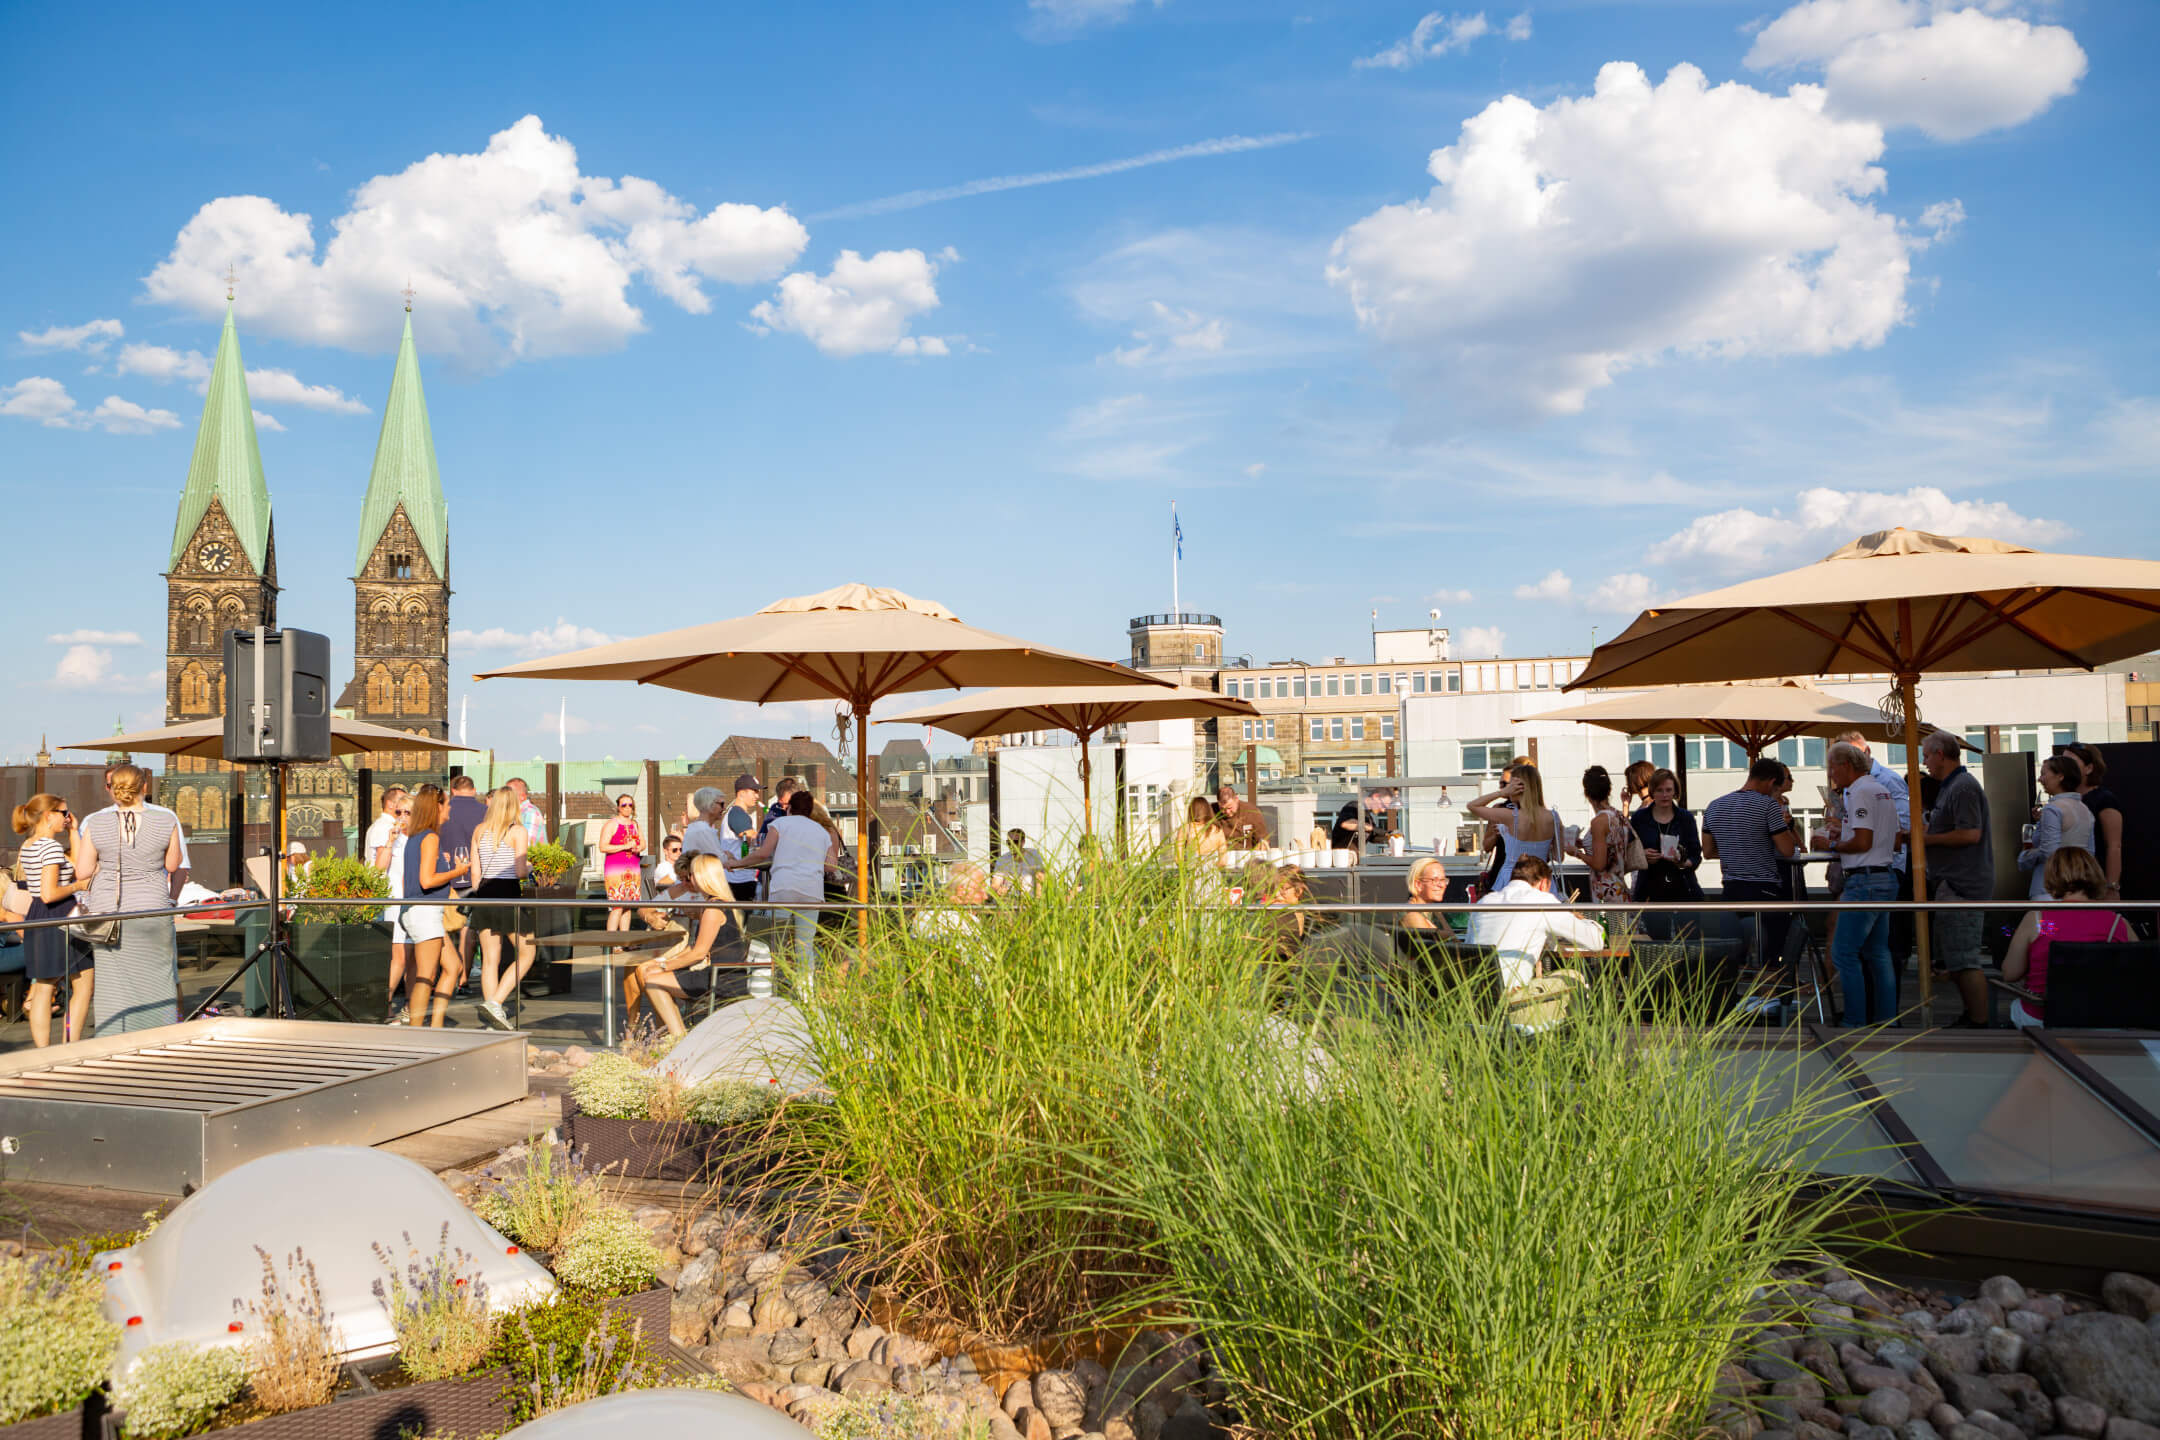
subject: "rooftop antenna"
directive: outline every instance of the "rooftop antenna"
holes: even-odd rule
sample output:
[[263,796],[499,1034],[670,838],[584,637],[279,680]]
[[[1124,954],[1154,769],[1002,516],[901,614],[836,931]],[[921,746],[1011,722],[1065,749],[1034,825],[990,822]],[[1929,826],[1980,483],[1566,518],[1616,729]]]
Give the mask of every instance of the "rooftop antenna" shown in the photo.
[[228,303],[234,300],[237,278],[236,264],[229,263],[225,279]]

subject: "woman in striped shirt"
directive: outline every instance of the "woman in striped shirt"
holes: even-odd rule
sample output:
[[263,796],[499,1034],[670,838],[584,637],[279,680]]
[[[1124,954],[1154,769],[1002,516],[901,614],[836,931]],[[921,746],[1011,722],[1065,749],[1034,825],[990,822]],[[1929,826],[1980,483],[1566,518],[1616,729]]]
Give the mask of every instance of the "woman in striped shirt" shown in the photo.
[[[88,887],[78,882],[69,847],[73,837],[73,818],[66,802],[56,795],[40,793],[13,810],[14,832],[29,836],[18,858],[32,900],[25,918],[32,921],[62,918],[74,912],[78,892]],[[70,984],[64,1040],[82,1039],[92,999],[94,975],[92,951],[73,937],[65,926],[51,926],[25,931],[26,972],[30,982],[26,1007],[33,1046],[43,1048],[50,1045],[51,1009],[56,987],[62,980]]]

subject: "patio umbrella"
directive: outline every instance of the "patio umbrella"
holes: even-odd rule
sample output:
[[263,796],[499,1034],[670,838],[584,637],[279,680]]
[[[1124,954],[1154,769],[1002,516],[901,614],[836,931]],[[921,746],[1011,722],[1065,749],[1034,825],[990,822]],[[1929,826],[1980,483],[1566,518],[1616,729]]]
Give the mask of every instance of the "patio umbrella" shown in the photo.
[[1119,684],[1168,688],[1170,684],[1120,665],[970,627],[940,605],[888,589],[849,584],[819,594],[777,601],[754,614],[530,661],[474,677],[629,681],[752,703],[835,700],[847,705],[855,726],[858,804],[857,897],[867,901],[869,890],[868,848],[870,807],[866,726],[875,701],[896,693],[990,685]]
[[1132,721],[1256,716],[1259,712],[1250,702],[1217,692],[1178,686],[1155,689],[1120,685],[1003,688],[912,711],[878,723],[930,725],[968,739],[1047,729],[1070,731],[1078,740],[1085,834],[1092,834],[1091,764],[1089,746],[1092,736],[1111,725]]
[[[1882,702],[1882,719],[1901,733],[1907,749],[1908,788],[1920,794],[1917,682],[1923,674],[2069,666],[2088,669],[2160,646],[2160,562],[2046,553],[1998,541],[1896,529],[1864,535],[1816,564],[1645,610],[1619,637],[1598,648],[1568,689],[1708,682],[1778,676],[1887,673],[1896,687]],[[1916,826],[1911,854],[1915,895],[1926,896],[1925,838]],[[1923,996],[1930,981],[1924,926],[1920,928]]]

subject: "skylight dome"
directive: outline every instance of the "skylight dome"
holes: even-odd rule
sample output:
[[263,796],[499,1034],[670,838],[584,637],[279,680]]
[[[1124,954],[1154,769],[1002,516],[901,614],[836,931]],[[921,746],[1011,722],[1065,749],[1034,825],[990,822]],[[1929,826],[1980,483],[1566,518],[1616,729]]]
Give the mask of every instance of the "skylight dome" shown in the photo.
[[661,1389],[617,1393],[544,1415],[507,1433],[502,1440],[612,1440],[632,1434],[643,1440],[804,1440],[805,1430],[778,1413],[743,1396],[706,1391]]
[[265,1253],[286,1282],[295,1253],[311,1263],[341,1352],[356,1359],[395,1350],[390,1318],[372,1288],[387,1276],[377,1245],[403,1269],[411,1249],[431,1257],[443,1243],[470,1256],[463,1269],[486,1286],[491,1309],[506,1310],[553,1294],[557,1286],[546,1270],[471,1212],[429,1170],[409,1159],[366,1147],[320,1146],[267,1155],[226,1173],[177,1206],[153,1233],[132,1247],[100,1254],[93,1263],[106,1282],[104,1314],[123,1328],[116,1372],[124,1372],[143,1349],[172,1340],[198,1345],[253,1343],[256,1320],[235,1302],[261,1301]]

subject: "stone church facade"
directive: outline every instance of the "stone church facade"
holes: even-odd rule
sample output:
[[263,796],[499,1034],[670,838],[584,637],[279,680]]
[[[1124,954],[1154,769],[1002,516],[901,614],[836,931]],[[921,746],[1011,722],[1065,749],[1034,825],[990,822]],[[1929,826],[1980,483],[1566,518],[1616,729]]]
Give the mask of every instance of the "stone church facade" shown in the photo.
[[[440,739],[448,735],[449,571],[447,521],[408,314],[362,510],[356,563],[352,678],[334,706],[340,714]],[[176,524],[168,567],[166,714],[172,723],[223,716],[227,702],[221,647],[226,631],[279,624],[276,547],[271,511],[233,318],[228,310]],[[354,758],[288,771],[288,835],[313,849],[340,849],[360,815]],[[230,840],[238,770],[219,761],[176,756],[160,786],[160,800],[174,808],[194,840],[212,848]],[[370,756],[378,807],[383,786],[440,777],[442,762],[436,753],[415,751]],[[247,803],[245,847],[250,853],[270,843],[268,802],[259,783]]]

